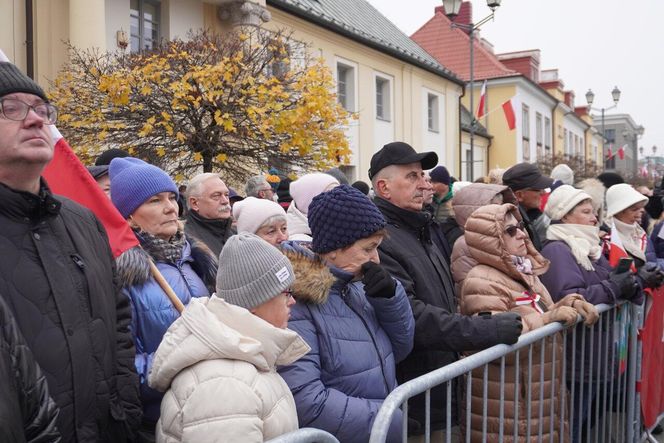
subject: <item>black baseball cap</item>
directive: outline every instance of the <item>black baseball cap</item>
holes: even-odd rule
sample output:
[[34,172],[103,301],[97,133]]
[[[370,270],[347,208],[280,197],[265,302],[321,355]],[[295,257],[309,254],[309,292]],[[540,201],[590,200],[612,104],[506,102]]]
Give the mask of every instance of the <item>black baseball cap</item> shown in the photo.
[[523,162],[524,163],[519,163],[507,169],[503,175],[503,184],[509,187],[512,191],[516,191],[526,189],[532,189],[541,190],[552,187],[554,180],[549,177],[544,176],[536,165],[531,163]]
[[106,175],[108,175],[109,171],[109,166],[107,165],[101,165],[97,166],[88,166],[87,169],[93,177],[96,180]]
[[393,165],[401,165],[420,162],[423,170],[427,170],[436,166],[438,162],[438,157],[436,153],[432,151],[428,152],[418,153],[409,145],[403,142],[393,142],[385,145],[377,152],[373,156],[370,163],[369,178],[372,179],[379,171],[388,166]]

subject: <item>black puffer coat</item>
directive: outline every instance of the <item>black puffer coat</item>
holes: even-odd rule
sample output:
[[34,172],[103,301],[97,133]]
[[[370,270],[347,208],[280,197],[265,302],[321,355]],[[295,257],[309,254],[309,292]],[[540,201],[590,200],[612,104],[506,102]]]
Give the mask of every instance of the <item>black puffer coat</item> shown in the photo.
[[[401,281],[408,295],[415,320],[415,331],[414,348],[410,355],[397,366],[398,381],[402,383],[456,361],[458,357],[458,352],[484,349],[498,343],[496,332],[491,330],[493,325],[479,317],[471,317],[458,314],[453,282],[447,262],[432,240],[430,231],[431,215],[425,212],[415,212],[402,209],[383,199],[376,197],[374,202],[386,218],[388,234],[379,247],[380,263],[396,278]],[[409,405],[410,417],[424,425],[424,396],[419,396]],[[445,422],[446,410],[433,406],[431,419],[433,427],[440,428]],[[432,390],[431,405],[446,405],[443,389]]]
[[31,352],[27,346],[11,313],[2,296],[0,297],[0,441],[7,442],[55,442],[60,440],[60,435],[57,429],[56,421],[58,414],[58,409],[49,395],[47,383]]
[[140,422],[141,410],[138,398],[138,383],[134,363],[134,348],[129,330],[131,314],[129,300],[117,289],[113,259],[105,231],[91,212],[68,199],[53,196],[43,183],[39,195],[23,192],[18,192],[0,184],[0,285],[0,292],[7,302],[25,339],[46,377],[51,395],[60,409],[58,426],[64,441],[125,441]]

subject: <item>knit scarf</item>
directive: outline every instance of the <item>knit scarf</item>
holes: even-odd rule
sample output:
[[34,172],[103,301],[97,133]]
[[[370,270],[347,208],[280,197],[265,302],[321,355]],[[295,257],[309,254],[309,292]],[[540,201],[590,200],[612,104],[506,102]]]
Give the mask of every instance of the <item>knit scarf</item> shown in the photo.
[[557,240],[565,242],[570,249],[572,254],[579,265],[588,271],[594,271],[593,262],[599,259],[602,251],[600,244],[599,231],[599,227],[586,225],[558,223],[550,225],[547,230],[547,240]]
[[529,275],[533,273],[532,268],[532,264],[531,260],[526,257],[517,256],[515,255],[511,255],[512,262],[515,266],[518,272]]
[[612,221],[614,226],[617,230],[620,236],[623,246],[628,253],[646,263],[645,251],[647,244],[647,234],[638,223],[630,224],[624,223],[613,216]]
[[181,259],[185,242],[185,237],[180,229],[176,234],[168,240],[164,240],[146,232],[134,230],[135,233],[145,251],[156,261],[170,263],[176,265],[179,260]]

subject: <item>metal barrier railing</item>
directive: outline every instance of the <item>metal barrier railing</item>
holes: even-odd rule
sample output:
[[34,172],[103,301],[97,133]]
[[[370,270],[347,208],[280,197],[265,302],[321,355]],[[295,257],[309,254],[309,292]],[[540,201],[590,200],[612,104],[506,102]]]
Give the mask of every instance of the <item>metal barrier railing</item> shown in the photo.
[[[498,423],[498,442],[506,438],[505,419],[513,420],[513,441],[538,437],[541,442],[544,431],[549,434],[548,441],[553,442],[557,433],[559,441],[615,442],[622,441],[633,442],[640,433],[640,418],[636,388],[639,353],[636,333],[640,323],[641,308],[627,303],[616,305],[597,305],[601,320],[591,327],[579,326],[565,328],[559,323],[549,324],[523,335],[515,345],[498,345],[471,355],[458,361],[412,380],[396,388],[385,400],[373,424],[370,443],[381,443],[386,441],[389,426],[397,408],[403,408],[403,427],[402,442],[408,439],[408,400],[420,394],[425,394],[424,441],[429,442],[431,437],[431,389],[445,385],[446,393],[445,441],[452,442],[451,404],[453,384],[465,380],[465,419],[459,413],[459,422],[466,434],[462,441],[471,442],[471,431],[475,433],[474,441],[486,441],[488,432],[488,380],[489,364],[500,365],[500,389]],[[506,359],[513,363],[514,375],[514,416],[506,417],[505,396]],[[472,409],[473,378],[482,376],[481,426],[471,420],[471,413],[481,414]],[[518,425],[519,397],[523,389],[527,390],[525,437]],[[538,374],[532,374],[534,350],[539,354],[539,388],[535,400],[531,388],[537,381]],[[519,373],[522,358],[525,366],[527,385],[520,388]],[[551,352],[552,371],[545,376],[545,352]],[[545,416],[544,405],[546,401],[549,406],[548,416]],[[545,391],[546,381],[551,383],[551,390]],[[536,427],[532,421],[533,413],[537,414]],[[539,407],[534,413],[532,408],[535,401]],[[561,377],[556,391],[557,376]]]
[[267,441],[267,443],[339,443],[339,440],[329,433],[320,429],[308,428],[303,428],[289,433],[287,433]]

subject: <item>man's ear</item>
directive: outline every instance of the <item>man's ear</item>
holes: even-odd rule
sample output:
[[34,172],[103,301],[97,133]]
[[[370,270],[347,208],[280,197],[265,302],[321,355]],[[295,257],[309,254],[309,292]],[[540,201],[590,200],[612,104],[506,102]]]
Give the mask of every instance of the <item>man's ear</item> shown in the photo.
[[521,203],[523,199],[523,192],[522,190],[513,191],[518,203]]
[[379,196],[387,200],[389,200],[390,196],[390,188],[389,181],[386,179],[379,179],[378,181],[377,179],[374,189],[375,193]]
[[196,197],[189,197],[188,202],[188,207],[196,211],[199,209],[197,204],[197,200]]

